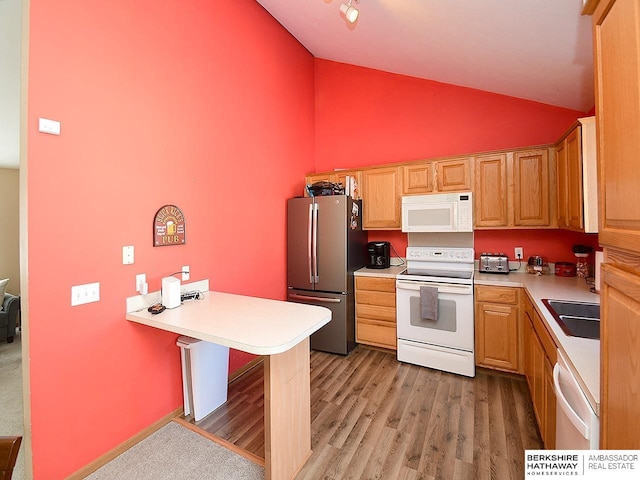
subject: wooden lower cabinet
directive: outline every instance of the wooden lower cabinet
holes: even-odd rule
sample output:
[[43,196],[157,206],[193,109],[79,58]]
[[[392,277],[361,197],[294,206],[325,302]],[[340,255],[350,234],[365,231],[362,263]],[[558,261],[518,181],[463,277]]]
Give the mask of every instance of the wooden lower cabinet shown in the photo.
[[355,280],[356,288],[355,298],[356,322],[356,342],[369,345],[395,350],[397,349],[395,278],[357,276]]
[[523,301],[523,309],[524,371],[531,394],[534,412],[545,448],[550,449],[555,449],[556,398],[553,383],[553,367],[556,363],[557,355],[555,343],[545,328],[542,320],[528,298],[526,296]]
[[[638,361],[640,348],[640,275],[623,270],[611,264],[603,264],[603,281],[601,311],[601,412],[600,449],[640,449],[640,365]],[[634,260],[640,262],[640,254]]]
[[544,425],[544,444],[546,449],[555,449],[556,441],[556,398],[553,379],[553,370],[554,366],[551,362],[549,358],[545,356],[544,375],[543,374],[545,386],[544,389],[545,394],[544,407],[545,412]]
[[476,365],[511,372],[521,372],[519,341],[519,288],[487,286],[476,285],[475,290],[475,335]]

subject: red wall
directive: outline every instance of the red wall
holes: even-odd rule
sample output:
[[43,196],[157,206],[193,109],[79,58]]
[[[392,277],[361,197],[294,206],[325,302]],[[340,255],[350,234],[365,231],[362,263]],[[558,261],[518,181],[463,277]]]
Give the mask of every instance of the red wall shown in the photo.
[[[312,56],[253,0],[211,2],[202,0],[113,2],[62,0],[31,0],[30,15],[28,138],[28,213],[29,313],[32,427],[34,473],[36,479],[57,479],[66,477],[181,405],[181,377],[176,335],[125,321],[125,298],[135,295],[135,274],[146,273],[151,291],[160,289],[160,278],[190,264],[192,280],[211,279],[211,289],[283,300],[286,286],[285,200],[302,190],[304,174],[314,169],[314,68]],[[177,204],[185,214],[187,231],[185,246],[152,248],[152,223],[155,212],[165,204]],[[100,281],[100,302],[70,307],[70,286]],[[38,116],[61,121],[61,136],[37,133]],[[135,264],[122,266],[121,251],[123,245],[135,245]],[[232,355],[232,369],[246,363],[246,356]]]
[[553,143],[584,113],[491,93],[324,60],[316,59],[316,171],[325,171],[337,168],[352,168],[435,157]]
[[[325,171],[337,168],[352,168],[469,153],[555,143],[577,118],[589,114],[497,94],[420,79],[320,59],[316,59],[316,171]],[[514,246],[523,246],[526,258],[529,254],[540,254],[552,261],[572,261],[571,245],[578,243],[597,245],[597,237],[558,230],[510,231],[477,231],[474,236],[476,256],[483,251],[503,251],[512,257]],[[371,231],[368,236],[370,241],[390,241],[400,257],[404,257],[407,244],[407,235],[397,231]]]
[[[525,261],[532,255],[539,255],[544,257],[547,262],[554,262],[563,261],[576,263],[576,258],[573,254],[571,246],[579,244],[589,246],[596,250],[600,250],[597,234],[589,234],[557,229],[543,229],[521,230],[516,229],[512,230],[479,230],[474,232],[474,247],[476,259],[482,252],[497,253],[505,253],[510,259],[514,260],[514,247],[522,247]],[[370,231],[368,235],[369,241],[390,241],[399,257],[405,257],[408,242],[407,234],[397,231]],[[588,263],[594,264],[594,256],[592,253],[588,258]],[[396,255],[392,250],[392,263],[399,264],[399,260],[393,260]]]

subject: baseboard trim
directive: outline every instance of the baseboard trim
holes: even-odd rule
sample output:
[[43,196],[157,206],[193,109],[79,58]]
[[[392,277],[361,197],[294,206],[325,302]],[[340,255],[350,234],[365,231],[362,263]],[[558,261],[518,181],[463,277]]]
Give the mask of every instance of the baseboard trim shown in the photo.
[[97,470],[130,448],[155,432],[176,418],[184,414],[184,408],[180,407],[139,432],[111,450],[92,462],[88,464],[68,477],[67,480],[81,480]]
[[229,375],[228,383],[230,383],[237,379],[255,367],[263,363],[265,356],[259,356],[246,364],[242,367],[236,370]]

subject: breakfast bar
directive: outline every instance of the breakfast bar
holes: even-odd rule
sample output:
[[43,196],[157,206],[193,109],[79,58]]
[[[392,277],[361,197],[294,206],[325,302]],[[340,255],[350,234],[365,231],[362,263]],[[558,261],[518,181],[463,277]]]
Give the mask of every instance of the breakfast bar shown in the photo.
[[205,292],[202,299],[187,302],[176,308],[166,310],[160,314],[152,315],[145,309],[126,313],[127,320],[254,354],[264,356],[265,479],[282,480],[294,478],[311,454],[311,445],[309,336],[331,320],[331,311],[323,307],[217,292]]

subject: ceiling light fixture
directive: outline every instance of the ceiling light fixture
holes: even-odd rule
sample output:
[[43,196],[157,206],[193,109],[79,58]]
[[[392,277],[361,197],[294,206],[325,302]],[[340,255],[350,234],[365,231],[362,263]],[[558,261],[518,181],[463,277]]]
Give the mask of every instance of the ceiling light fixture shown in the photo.
[[348,3],[341,3],[340,10],[348,22],[353,23],[357,20],[359,13],[358,9],[352,6],[352,1],[354,0],[349,0]]

